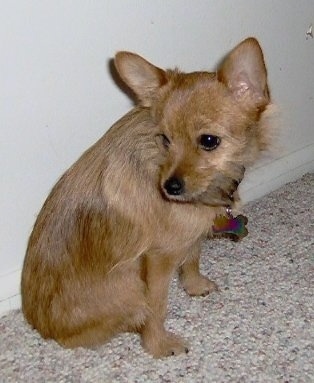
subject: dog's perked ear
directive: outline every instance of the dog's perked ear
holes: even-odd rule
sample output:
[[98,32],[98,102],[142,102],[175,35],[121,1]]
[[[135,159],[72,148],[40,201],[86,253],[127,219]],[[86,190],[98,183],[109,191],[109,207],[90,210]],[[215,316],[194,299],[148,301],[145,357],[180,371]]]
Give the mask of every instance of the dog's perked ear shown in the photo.
[[116,54],[114,62],[115,62],[115,66],[121,78],[133,91],[136,95],[142,106],[150,106],[152,103],[159,88],[167,83],[166,72],[150,63],[139,55],[129,52],[120,51]]
[[248,106],[262,108],[266,106],[270,100],[267,82],[267,73],[262,50],[258,42],[255,38],[248,38],[235,47],[226,57],[221,66],[217,72],[218,80],[224,83],[233,93],[238,101],[246,103]]

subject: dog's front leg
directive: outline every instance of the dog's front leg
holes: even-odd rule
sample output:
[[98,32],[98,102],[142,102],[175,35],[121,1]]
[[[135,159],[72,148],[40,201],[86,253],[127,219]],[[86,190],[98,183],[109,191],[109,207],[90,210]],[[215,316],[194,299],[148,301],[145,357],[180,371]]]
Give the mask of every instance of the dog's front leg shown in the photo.
[[211,281],[206,277],[201,274],[199,268],[199,263],[201,251],[201,241],[198,241],[190,250],[189,255],[183,264],[181,265],[179,274],[181,282],[185,290],[189,295],[194,296],[205,296],[214,291],[218,291],[218,287],[215,282]]
[[145,262],[145,277],[147,285],[147,302],[150,309],[150,313],[142,329],[142,339],[144,348],[156,358],[179,354],[184,352],[188,353],[188,349],[183,339],[167,331],[164,326],[167,311],[168,291],[171,279],[176,269],[175,257],[156,255],[147,255]]

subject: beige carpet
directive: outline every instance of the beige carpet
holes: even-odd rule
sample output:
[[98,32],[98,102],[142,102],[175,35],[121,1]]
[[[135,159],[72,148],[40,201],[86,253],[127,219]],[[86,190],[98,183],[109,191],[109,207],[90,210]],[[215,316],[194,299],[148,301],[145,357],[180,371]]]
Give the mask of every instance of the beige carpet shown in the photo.
[[144,352],[137,335],[125,334],[96,350],[65,350],[52,341],[45,341],[25,323],[20,311],[12,311],[0,319],[0,382],[74,382],[123,382],[127,383],[136,382],[208,382],[297,383],[314,382],[314,183],[314,174],[308,174],[298,181],[290,184],[246,207],[246,213],[249,218],[249,236],[238,244],[225,240],[204,243],[203,271],[219,284],[222,292],[203,298],[189,298],[174,280],[170,293],[168,328],[186,337],[190,343],[190,354],[156,361]]

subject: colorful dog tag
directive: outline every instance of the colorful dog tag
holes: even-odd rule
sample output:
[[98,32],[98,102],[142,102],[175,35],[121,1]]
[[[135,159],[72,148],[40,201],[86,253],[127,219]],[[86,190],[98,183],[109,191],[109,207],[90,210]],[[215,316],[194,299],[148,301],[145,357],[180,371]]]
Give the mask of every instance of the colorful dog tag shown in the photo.
[[217,216],[214,222],[213,229],[213,233],[217,235],[225,235],[229,237],[234,241],[238,241],[245,237],[248,233],[246,226],[248,222],[247,216],[239,215],[234,218],[230,212],[227,216]]

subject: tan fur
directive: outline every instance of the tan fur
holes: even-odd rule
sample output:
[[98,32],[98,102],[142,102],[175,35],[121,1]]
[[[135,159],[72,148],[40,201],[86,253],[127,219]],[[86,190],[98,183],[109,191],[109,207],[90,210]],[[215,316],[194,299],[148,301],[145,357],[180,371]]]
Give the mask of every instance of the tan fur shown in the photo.
[[[128,331],[140,331],[145,349],[157,358],[187,351],[184,340],[166,331],[164,325],[167,308],[168,285],[178,268],[183,286],[190,295],[204,295],[216,290],[217,286],[199,273],[200,242],[210,233],[216,215],[225,213],[226,206],[233,206],[238,200],[236,190],[238,182],[242,180],[245,167],[252,163],[267,143],[268,127],[263,121],[263,114],[270,101],[262,52],[256,39],[250,38],[238,45],[226,58],[216,74],[204,72],[185,73],[157,68],[139,56],[128,52],[119,52],[114,62],[121,77],[138,97],[140,104],[123,117],[62,176],[51,192],[39,214],[29,241],[22,274],[22,304],[25,317],[45,338],[52,338],[65,347],[92,346],[103,343],[119,332]],[[212,150],[204,150],[200,143],[201,135],[219,136],[220,144]],[[166,182],[174,178],[183,182],[185,188],[179,193],[169,192]]]

